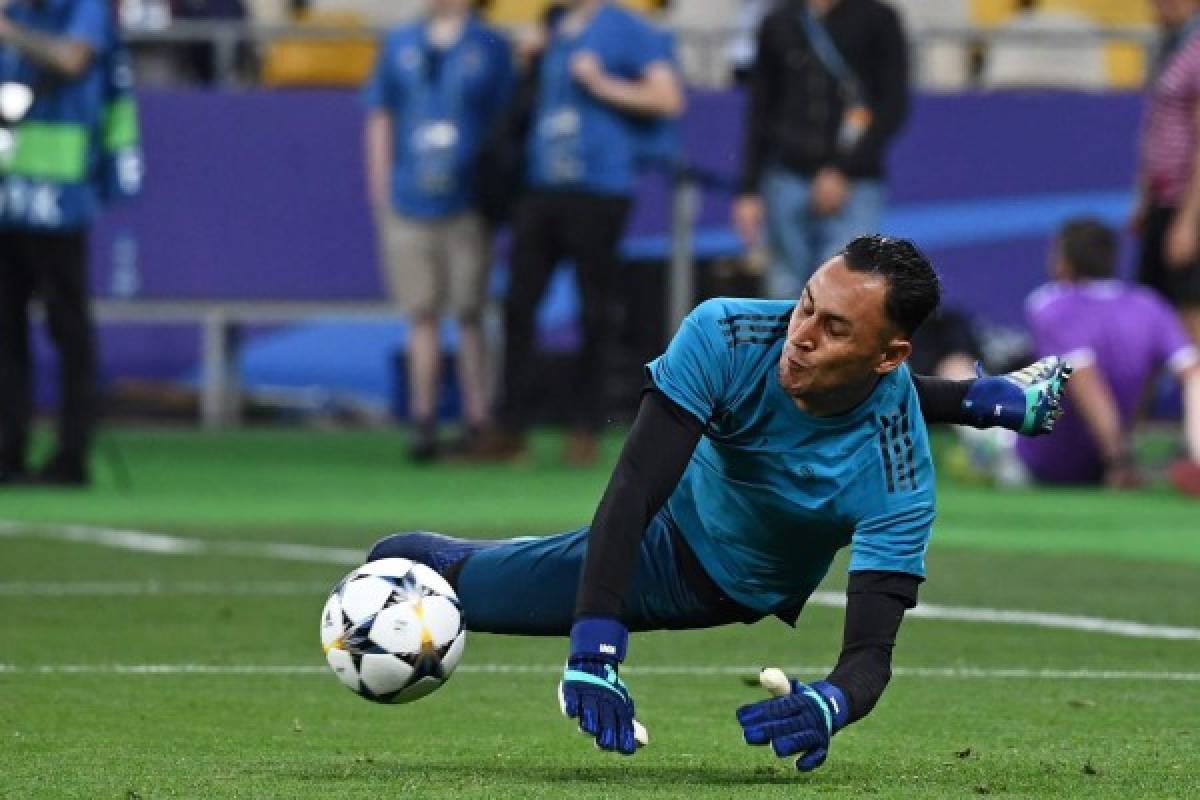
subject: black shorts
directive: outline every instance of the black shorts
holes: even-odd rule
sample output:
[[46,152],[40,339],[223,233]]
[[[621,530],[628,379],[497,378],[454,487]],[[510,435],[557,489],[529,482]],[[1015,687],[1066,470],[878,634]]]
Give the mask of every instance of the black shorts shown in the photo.
[[1170,268],[1163,257],[1166,235],[1177,209],[1164,207],[1154,207],[1148,214],[1144,224],[1137,278],[1140,282],[1157,290],[1171,303],[1178,307],[1200,307],[1200,260],[1182,268]]

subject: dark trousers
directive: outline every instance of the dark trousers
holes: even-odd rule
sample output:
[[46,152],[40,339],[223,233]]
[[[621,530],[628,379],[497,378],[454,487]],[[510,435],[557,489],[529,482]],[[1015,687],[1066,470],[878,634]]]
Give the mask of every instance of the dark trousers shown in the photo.
[[517,433],[528,427],[538,379],[534,358],[536,310],[556,266],[563,260],[573,261],[581,303],[582,342],[572,372],[574,392],[573,422],[577,428],[596,431],[604,422],[603,373],[600,361],[609,323],[607,317],[618,258],[618,247],[631,203],[628,197],[576,192],[533,191],[522,200],[515,211],[511,263],[511,282],[505,306],[505,346],[504,375],[499,416],[502,426]]
[[1140,258],[1137,277],[1140,282],[1158,291],[1172,304],[1181,308],[1200,308],[1200,261],[1180,267],[1173,267],[1167,264],[1163,251],[1168,232],[1178,209],[1158,206],[1151,209],[1147,215],[1143,227]]
[[86,262],[87,236],[85,231],[43,232],[24,230],[0,230],[0,463],[9,470],[25,468],[33,407],[33,377],[29,317],[30,301],[39,297],[44,307],[49,333],[58,351],[61,394],[56,458],[68,463],[85,463],[95,411],[94,331],[90,308]]
[[[454,582],[468,630],[492,633],[567,636],[572,628],[581,572],[591,528],[587,527],[555,535],[488,542],[475,541]],[[762,614],[738,604],[721,591],[703,569],[664,509],[649,523],[639,546],[636,563],[623,605],[622,619],[633,631],[703,628],[739,622],[748,623],[762,619]],[[439,570],[439,554],[428,549],[440,538],[427,532],[386,537],[374,546],[368,560],[395,557],[415,559]],[[462,555],[462,540],[442,539],[450,548],[447,556]]]

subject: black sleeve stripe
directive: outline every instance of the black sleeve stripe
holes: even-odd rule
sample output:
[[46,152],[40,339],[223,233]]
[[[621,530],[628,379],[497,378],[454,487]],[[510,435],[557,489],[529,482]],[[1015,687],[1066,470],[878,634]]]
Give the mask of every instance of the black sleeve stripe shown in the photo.
[[781,325],[738,324],[733,326],[722,326],[722,333],[727,336],[736,332],[767,333],[775,333],[786,332],[788,328],[787,324]]
[[734,334],[726,337],[726,343],[731,349],[743,344],[771,345],[777,343],[784,334],[784,331],[774,336],[760,336],[741,334]]
[[895,493],[895,485],[894,474],[888,446],[888,420],[885,416],[880,418],[881,426],[879,433],[879,445],[884,467],[884,472],[886,480],[887,491],[890,493]]
[[730,326],[740,322],[785,322],[789,320],[791,316],[790,310],[788,313],[777,315],[749,314],[737,314],[718,319],[718,325],[726,326]]
[[880,429],[878,437],[888,492],[893,493],[900,491],[916,491],[918,487],[914,455],[914,444],[911,433],[907,404],[903,404],[897,412],[879,417]]

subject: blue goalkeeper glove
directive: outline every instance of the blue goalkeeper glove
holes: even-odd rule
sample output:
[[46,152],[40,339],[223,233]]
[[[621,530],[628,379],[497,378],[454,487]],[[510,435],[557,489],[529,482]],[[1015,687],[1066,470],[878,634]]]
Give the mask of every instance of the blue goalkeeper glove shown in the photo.
[[634,703],[625,685],[618,676],[618,667],[626,654],[628,631],[621,622],[609,618],[589,618],[576,621],[571,632],[571,652],[559,686],[560,707],[567,717],[577,719],[581,732],[593,737],[599,749],[632,755],[640,744],[646,744],[646,732],[634,719]]
[[1030,436],[1050,433],[1061,412],[1061,398],[1072,371],[1072,365],[1056,356],[1048,356],[1018,371],[996,376],[987,376],[977,362],[976,367],[978,378],[969,389],[963,403],[963,409],[971,419],[973,426],[982,428],[999,426]]
[[[777,756],[784,757],[801,754],[795,762],[797,769],[806,772],[821,766],[826,759],[833,734],[849,722],[849,706],[844,694],[839,688],[825,681],[818,681],[807,685],[794,680],[789,681],[777,669],[764,670],[760,678],[763,686],[776,695],[771,699],[743,706],[737,710],[737,718],[742,727],[745,740],[749,745],[764,745],[769,742]],[[769,672],[778,676],[777,684],[771,681]]]

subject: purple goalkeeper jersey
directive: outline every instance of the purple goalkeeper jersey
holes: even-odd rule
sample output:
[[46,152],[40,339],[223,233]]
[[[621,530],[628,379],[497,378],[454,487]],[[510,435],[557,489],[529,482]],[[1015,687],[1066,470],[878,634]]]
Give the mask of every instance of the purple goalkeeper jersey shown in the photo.
[[[1026,301],[1026,313],[1039,357],[1060,354],[1079,367],[1094,366],[1105,377],[1117,405],[1123,429],[1129,427],[1149,380],[1166,365],[1177,371],[1195,361],[1197,353],[1174,311],[1153,291],[1114,280],[1049,284],[1036,289]],[[1057,483],[1095,483],[1103,477],[1103,462],[1084,421],[1064,397],[1064,413],[1050,436],[1019,439],[1017,453],[1037,481]]]

